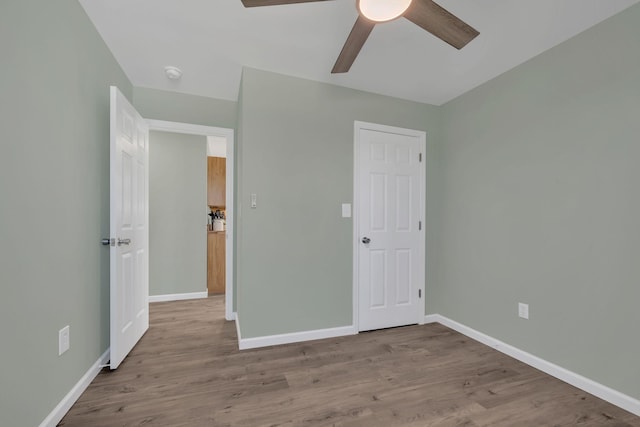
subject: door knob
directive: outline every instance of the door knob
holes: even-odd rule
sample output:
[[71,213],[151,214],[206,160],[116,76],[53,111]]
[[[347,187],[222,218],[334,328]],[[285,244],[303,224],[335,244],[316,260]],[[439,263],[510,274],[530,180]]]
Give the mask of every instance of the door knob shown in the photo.
[[367,244],[369,244],[371,240],[369,239],[371,238],[365,237],[362,238],[362,243]]
[[117,242],[118,246],[123,245],[129,245],[131,243],[131,239],[127,238],[128,239],[124,239],[118,238]]

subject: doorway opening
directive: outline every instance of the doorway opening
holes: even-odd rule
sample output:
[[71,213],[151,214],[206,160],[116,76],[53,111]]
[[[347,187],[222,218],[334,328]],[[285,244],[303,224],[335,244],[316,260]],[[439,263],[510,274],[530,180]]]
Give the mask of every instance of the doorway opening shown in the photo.
[[207,288],[209,296],[222,295],[226,293],[225,275],[226,271],[225,262],[225,246],[227,209],[226,208],[226,148],[226,137],[210,136],[206,136],[207,146],[207,214],[209,218],[207,226]]
[[[197,298],[206,298],[210,293],[208,284],[209,278],[215,279],[223,289],[215,298],[224,299],[225,320],[235,320],[233,279],[234,231],[234,130],[231,129],[155,120],[146,120],[152,134],[174,134],[194,138],[198,141],[197,173],[193,175],[198,187],[196,197],[201,197],[196,200],[196,212],[192,223],[187,224],[192,228],[197,227],[196,238],[191,240],[197,247],[197,261],[193,269],[198,272],[192,279],[186,274],[186,280],[193,280],[192,288],[197,288],[199,292],[173,293],[167,292],[166,298],[158,297],[150,297],[150,301],[162,301]],[[179,234],[169,239],[161,225],[156,225],[150,232],[150,240],[153,241],[154,234],[162,236],[162,244],[158,244],[160,250],[165,246],[173,246],[172,253],[179,254],[181,243]],[[211,158],[217,159],[218,164],[222,160],[223,167],[217,169],[216,200],[211,199],[209,192],[209,163]],[[187,153],[180,152],[170,160],[178,165],[180,161],[187,162]],[[203,151],[201,143],[209,146],[212,141],[218,151],[213,153],[208,149]],[[153,137],[150,146],[151,163],[150,168],[154,168]],[[178,210],[182,207],[169,204],[158,209]],[[211,249],[217,254],[214,265],[210,266]],[[165,254],[158,262],[172,264]],[[165,185],[172,185],[171,180],[164,178]],[[187,168],[183,173],[191,175],[193,171]],[[150,206],[150,217],[154,215],[153,206]],[[172,169],[168,173],[179,173]],[[219,155],[224,151],[224,157]],[[219,182],[223,182],[222,189]]]

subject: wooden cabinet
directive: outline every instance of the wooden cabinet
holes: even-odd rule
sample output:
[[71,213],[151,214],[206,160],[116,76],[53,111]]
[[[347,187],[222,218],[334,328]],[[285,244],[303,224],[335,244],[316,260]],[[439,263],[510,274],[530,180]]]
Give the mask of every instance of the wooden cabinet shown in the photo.
[[[207,256],[208,261],[207,274],[207,286],[209,294],[224,294],[226,278],[225,275],[225,232],[214,232],[208,231]],[[226,159],[218,157],[208,157],[208,169],[207,197],[208,205],[224,211],[226,203]]]
[[218,157],[208,157],[208,183],[207,187],[208,195],[208,205],[216,207],[225,207],[226,203],[226,159]]
[[225,232],[208,232],[207,255],[208,262],[207,275],[207,286],[209,294],[224,294],[226,281],[225,272]]

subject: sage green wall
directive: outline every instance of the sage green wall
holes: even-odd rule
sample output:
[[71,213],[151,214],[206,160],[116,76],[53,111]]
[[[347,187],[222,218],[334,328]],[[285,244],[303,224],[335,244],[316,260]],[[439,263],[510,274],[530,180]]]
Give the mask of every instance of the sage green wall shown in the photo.
[[[443,193],[441,275],[432,295],[437,312],[522,349],[634,397],[640,399],[640,341],[638,337],[640,289],[640,191],[640,57],[637,44],[640,37],[640,6],[635,6],[444,106]],[[517,318],[517,302],[530,304],[530,320]]]
[[237,119],[237,102],[199,96],[139,87],[134,87],[133,103],[137,110],[144,118],[184,123],[236,129]]
[[149,295],[160,295],[199,292],[207,291],[207,257],[207,156],[206,137],[202,136],[152,131],[150,135],[149,172],[149,246]]
[[[109,235],[109,85],[116,85],[130,98],[132,91],[130,84],[77,1],[3,0],[0,4],[0,50],[2,62],[0,117],[0,277],[2,292],[0,309],[0,426],[38,426],[109,346],[109,249],[100,245],[100,239]],[[58,357],[58,330],[70,324],[70,351]]]
[[[438,186],[435,163],[440,135],[440,108],[252,69],[243,71],[240,118],[242,126],[239,148],[238,295],[238,307],[242,338],[352,325],[352,219],[341,218],[341,203],[352,202],[353,182],[354,121],[358,120],[427,131],[427,231],[437,233],[437,211],[433,209]],[[435,269],[434,258],[427,257],[427,284],[433,280]],[[436,248],[437,234],[427,234],[427,254]],[[249,209],[250,193],[257,193],[257,209]]]

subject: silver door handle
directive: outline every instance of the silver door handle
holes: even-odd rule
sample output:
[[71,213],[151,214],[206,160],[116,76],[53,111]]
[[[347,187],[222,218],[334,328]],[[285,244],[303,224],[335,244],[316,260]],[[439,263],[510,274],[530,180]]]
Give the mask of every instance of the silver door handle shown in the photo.
[[128,239],[124,239],[118,238],[117,242],[118,246],[123,245],[129,245],[131,243],[131,239],[127,238]]
[[369,244],[371,241],[371,239],[367,237],[363,237],[362,239],[362,243],[367,244]]

